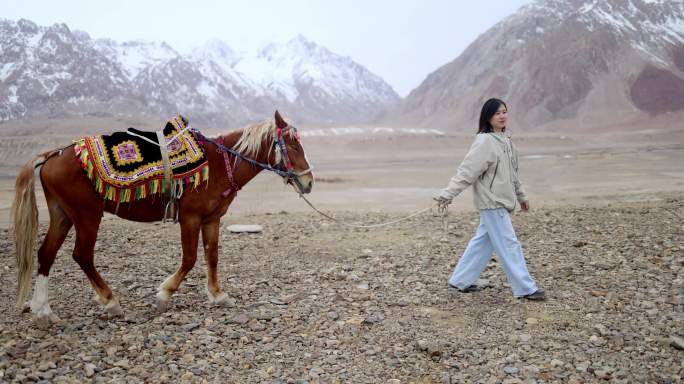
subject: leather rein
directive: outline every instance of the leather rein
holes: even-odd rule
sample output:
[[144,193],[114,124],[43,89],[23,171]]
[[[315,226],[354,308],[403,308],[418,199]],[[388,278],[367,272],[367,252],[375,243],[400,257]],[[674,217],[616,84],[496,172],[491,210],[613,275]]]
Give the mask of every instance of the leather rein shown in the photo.
[[311,173],[314,167],[299,172],[295,171],[294,167],[289,157],[283,135],[290,129],[294,129],[296,135],[296,127],[288,125],[284,128],[276,127],[276,137],[273,144],[280,153],[281,157],[280,162],[274,166],[267,163],[262,163],[254,159],[248,157],[230,147],[225,146],[222,139],[218,140],[213,140],[205,136],[197,129],[191,128],[191,130],[200,140],[212,143],[217,146],[218,150],[223,153],[226,170],[230,186],[222,195],[226,197],[232,193],[238,191],[241,187],[234,182],[233,173],[227,154],[229,153],[236,157],[262,169],[273,172],[282,177],[285,183],[294,182],[300,191],[303,190],[303,186],[299,183],[298,177]]

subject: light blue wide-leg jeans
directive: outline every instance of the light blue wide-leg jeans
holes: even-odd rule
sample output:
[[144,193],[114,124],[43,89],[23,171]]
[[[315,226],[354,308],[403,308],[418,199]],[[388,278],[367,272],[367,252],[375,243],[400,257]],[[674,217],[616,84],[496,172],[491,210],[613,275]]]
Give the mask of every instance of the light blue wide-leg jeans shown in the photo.
[[470,241],[464,253],[457,264],[453,273],[449,280],[449,284],[458,288],[463,289],[468,287],[475,283],[491,258],[493,250],[495,251],[506,275],[514,296],[522,296],[534,293],[537,289],[536,284],[528,272],[521,245],[516,236],[509,212],[504,208],[480,210],[480,222],[476,234]]

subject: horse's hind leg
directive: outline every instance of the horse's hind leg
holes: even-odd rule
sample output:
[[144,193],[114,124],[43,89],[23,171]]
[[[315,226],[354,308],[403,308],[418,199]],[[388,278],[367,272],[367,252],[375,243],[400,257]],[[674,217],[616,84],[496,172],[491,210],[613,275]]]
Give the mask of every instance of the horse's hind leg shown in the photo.
[[204,254],[207,266],[207,292],[210,304],[225,306],[230,306],[232,303],[231,299],[225,292],[221,292],[217,271],[218,257],[218,243],[220,223],[218,219],[203,225],[202,226],[202,235],[204,250]]
[[105,307],[108,313],[112,316],[117,316],[122,314],[118,299],[113,295],[112,291],[96,269],[94,263],[94,250],[99,226],[101,219],[101,212],[96,215],[89,215],[86,217],[81,217],[75,222],[76,236],[76,243],[73,253],[73,257],[87,276],[96,293],[96,300]]
[[157,301],[157,310],[161,312],[165,311],[171,297],[178,289],[187,274],[193,267],[196,261],[200,227],[200,218],[195,216],[186,215],[181,218],[182,260],[182,262],[177,271],[166,279],[160,286],[156,295]]
[[30,305],[31,310],[39,319],[44,318],[51,318],[55,320],[49,305],[48,298],[48,276],[59,249],[63,243],[72,225],[72,221],[68,218],[56,200],[46,190],[46,198],[50,217],[50,221],[47,233],[38,252],[38,266],[37,277],[34,289],[34,293]]

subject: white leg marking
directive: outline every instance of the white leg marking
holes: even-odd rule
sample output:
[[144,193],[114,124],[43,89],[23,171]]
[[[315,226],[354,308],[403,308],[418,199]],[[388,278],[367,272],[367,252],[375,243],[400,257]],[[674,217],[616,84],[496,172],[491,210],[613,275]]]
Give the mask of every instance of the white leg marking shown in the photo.
[[105,303],[101,296],[99,294],[95,293],[93,297],[93,301],[98,304],[103,305],[105,305]]
[[164,289],[160,289],[156,295],[156,298],[161,301],[166,302],[168,302],[170,299],[171,295],[168,290]]
[[157,295],[156,296],[158,300],[168,301],[170,298],[172,294],[171,290],[168,288],[171,286],[176,274],[175,273],[170,276],[159,286]]
[[175,272],[165,280],[159,287],[156,296],[157,312],[163,312],[167,309],[172,293],[168,287],[171,285],[171,281],[175,276]]
[[171,282],[175,277],[176,273],[174,273],[168,277],[165,280],[159,287],[159,291],[165,290],[167,291],[170,289],[168,288],[171,284]]
[[48,317],[52,315],[52,312],[48,300],[48,277],[43,275],[38,274],[34,287],[34,294],[30,304],[31,312],[38,316],[40,318]]

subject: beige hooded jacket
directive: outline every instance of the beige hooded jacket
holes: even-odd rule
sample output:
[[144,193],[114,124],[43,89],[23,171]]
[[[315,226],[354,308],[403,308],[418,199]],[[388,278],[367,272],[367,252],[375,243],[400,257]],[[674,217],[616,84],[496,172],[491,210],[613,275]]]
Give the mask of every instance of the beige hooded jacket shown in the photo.
[[458,169],[456,175],[452,177],[446,188],[442,190],[439,196],[450,201],[469,186],[473,184],[474,196],[474,204],[478,210],[486,209],[505,208],[511,212],[515,209],[517,202],[526,202],[527,198],[518,176],[518,154],[509,137],[503,133],[484,133],[477,135],[472,145]]

